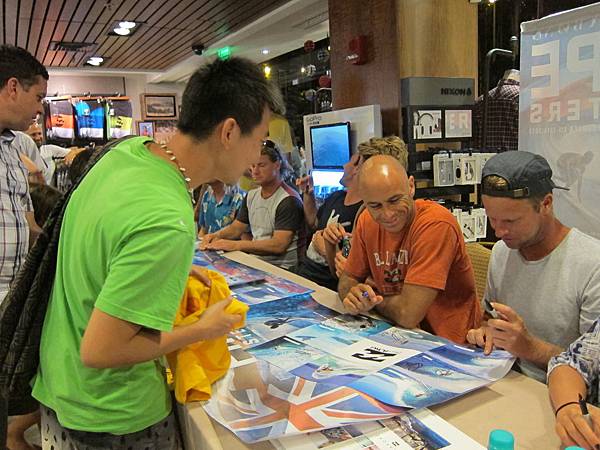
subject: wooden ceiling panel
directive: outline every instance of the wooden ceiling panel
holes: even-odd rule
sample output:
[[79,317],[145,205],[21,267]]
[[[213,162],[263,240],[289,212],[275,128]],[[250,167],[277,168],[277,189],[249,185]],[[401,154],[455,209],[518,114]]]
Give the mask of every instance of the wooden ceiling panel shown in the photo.
[[[70,25],[67,31],[66,41],[71,42],[83,42],[89,31],[99,18],[102,13],[105,9],[105,6],[103,2],[91,0],[83,0],[79,7],[80,21],[73,21]],[[62,59],[57,54],[57,60],[53,62],[53,66],[69,67],[72,60],[75,55],[73,52],[62,52]]]
[[223,38],[228,34],[241,28],[249,23],[265,14],[272,9],[273,0],[261,0],[247,3],[245,8],[228,15],[228,21],[224,22],[218,19],[214,22],[213,26],[208,29],[204,29],[201,34],[195,37],[196,41],[184,36],[184,40],[179,42],[177,46],[172,46],[167,54],[161,55],[157,55],[161,61],[159,68],[164,69],[169,67],[178,61],[186,58],[189,54],[192,43],[197,41],[202,42],[207,46],[216,42]]
[[46,17],[43,23],[42,29],[40,33],[35,55],[39,61],[43,62],[46,53],[51,42],[51,39],[60,17],[64,9],[66,1],[64,0],[50,0]]
[[[156,60],[160,60],[162,56],[172,51],[173,47],[179,45],[182,39],[188,38],[195,42],[199,42],[195,36],[199,32],[207,27],[210,27],[216,17],[228,9],[232,8],[231,2],[221,2],[217,0],[207,2],[195,11],[190,11],[188,18],[180,22],[176,27],[169,29],[164,29],[164,35],[160,42],[152,42],[148,49]],[[144,66],[149,63],[138,57],[131,61],[132,65]],[[191,51],[188,45],[188,56]]]
[[152,53],[147,53],[147,49],[151,46],[153,42],[161,43],[168,42],[163,39],[167,31],[172,28],[176,28],[184,19],[196,2],[195,0],[184,0],[179,2],[173,7],[166,3],[140,26],[140,29],[130,38],[122,38],[122,45],[112,54],[114,67],[135,66],[130,64],[129,60],[142,56],[145,57]]
[[12,45],[16,44],[18,18],[18,2],[15,1],[11,2],[2,2],[3,13],[4,19],[4,38],[7,43]]
[[[207,46],[238,30],[263,15],[288,2],[288,0],[41,0],[2,0],[0,24],[0,44],[8,43],[26,48],[48,67],[82,67],[91,54],[106,57],[106,68],[161,70],[169,68],[190,56],[192,44],[200,42]],[[142,23],[140,29],[130,37],[109,36],[110,27],[118,20],[133,20]],[[86,52],[62,51],[51,50],[50,44],[54,41],[94,43],[94,48]]]
[[27,48],[27,43],[29,36],[30,25],[31,21],[30,20],[32,12],[33,6],[33,0],[21,0],[20,3],[18,17],[17,45],[23,48]]
[[[137,2],[129,17],[133,17],[140,21],[147,20],[159,9],[163,2],[160,0],[154,0],[147,2]],[[99,45],[97,52],[99,54],[111,55],[111,63],[114,68],[115,52],[118,50],[124,45],[123,38],[112,36],[107,36]]]

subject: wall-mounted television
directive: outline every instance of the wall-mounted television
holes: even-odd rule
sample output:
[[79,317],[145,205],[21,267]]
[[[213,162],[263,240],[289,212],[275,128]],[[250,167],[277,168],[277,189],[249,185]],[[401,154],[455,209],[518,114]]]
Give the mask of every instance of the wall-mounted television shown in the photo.
[[351,156],[350,129],[350,122],[342,122],[330,124],[314,126],[310,128],[310,132],[312,155],[313,169],[341,169],[349,160]]

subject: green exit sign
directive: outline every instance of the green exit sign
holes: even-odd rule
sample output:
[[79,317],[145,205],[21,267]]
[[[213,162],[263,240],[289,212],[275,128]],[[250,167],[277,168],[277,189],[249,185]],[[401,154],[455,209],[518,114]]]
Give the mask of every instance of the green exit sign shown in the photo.
[[227,46],[217,50],[217,57],[222,60],[226,60],[230,58],[232,53],[232,51],[231,47]]

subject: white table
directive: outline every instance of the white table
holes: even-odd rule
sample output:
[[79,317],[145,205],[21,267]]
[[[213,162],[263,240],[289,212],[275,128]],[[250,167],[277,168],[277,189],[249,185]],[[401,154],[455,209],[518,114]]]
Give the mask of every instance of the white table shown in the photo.
[[[554,431],[554,416],[549,403],[547,389],[545,385],[515,372],[510,372],[506,377],[486,387],[441,405],[429,409],[486,447],[490,430],[497,428],[509,430],[515,435],[516,448],[520,450],[547,450],[560,448],[560,442]],[[187,450],[205,449],[216,450],[226,450],[249,449],[258,450],[275,448],[267,442],[250,445],[245,444],[228,430],[211,419],[204,411],[198,402],[180,406],[180,415],[186,441]],[[314,289],[313,298],[324,305],[342,313],[343,309],[337,294],[310,281],[267,263],[253,256],[238,252],[232,252],[226,255],[231,259],[282,277]]]

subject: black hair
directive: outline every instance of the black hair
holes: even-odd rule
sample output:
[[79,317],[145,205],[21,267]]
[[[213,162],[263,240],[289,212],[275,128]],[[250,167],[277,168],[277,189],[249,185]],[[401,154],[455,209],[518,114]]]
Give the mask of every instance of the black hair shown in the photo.
[[30,194],[33,206],[35,222],[42,228],[52,210],[63,194],[56,189],[48,185],[37,183],[30,183]]
[[86,167],[88,162],[94,151],[95,150],[91,148],[87,148],[77,154],[73,160],[68,170],[68,177],[72,184],[75,184],[78,179],[84,171]]
[[276,143],[268,139],[263,142],[263,146],[261,150],[261,155],[267,156],[272,163],[280,162],[280,175],[282,179],[284,179],[289,176],[291,171],[289,165],[287,161],[283,156],[281,151]]
[[265,107],[276,113],[283,114],[285,109],[279,88],[266,79],[259,67],[248,59],[234,57],[224,61],[217,60],[201,68],[194,73],[188,82],[183,95],[181,113],[178,125],[180,131],[199,140],[206,139],[213,131],[217,125],[228,118],[235,119],[243,134],[251,133],[261,121]]
[[46,80],[50,79],[48,73],[44,66],[33,56],[26,50],[22,48],[10,45],[0,45],[0,89],[4,88],[10,78],[16,78],[26,91],[38,81],[35,77],[40,76]]

